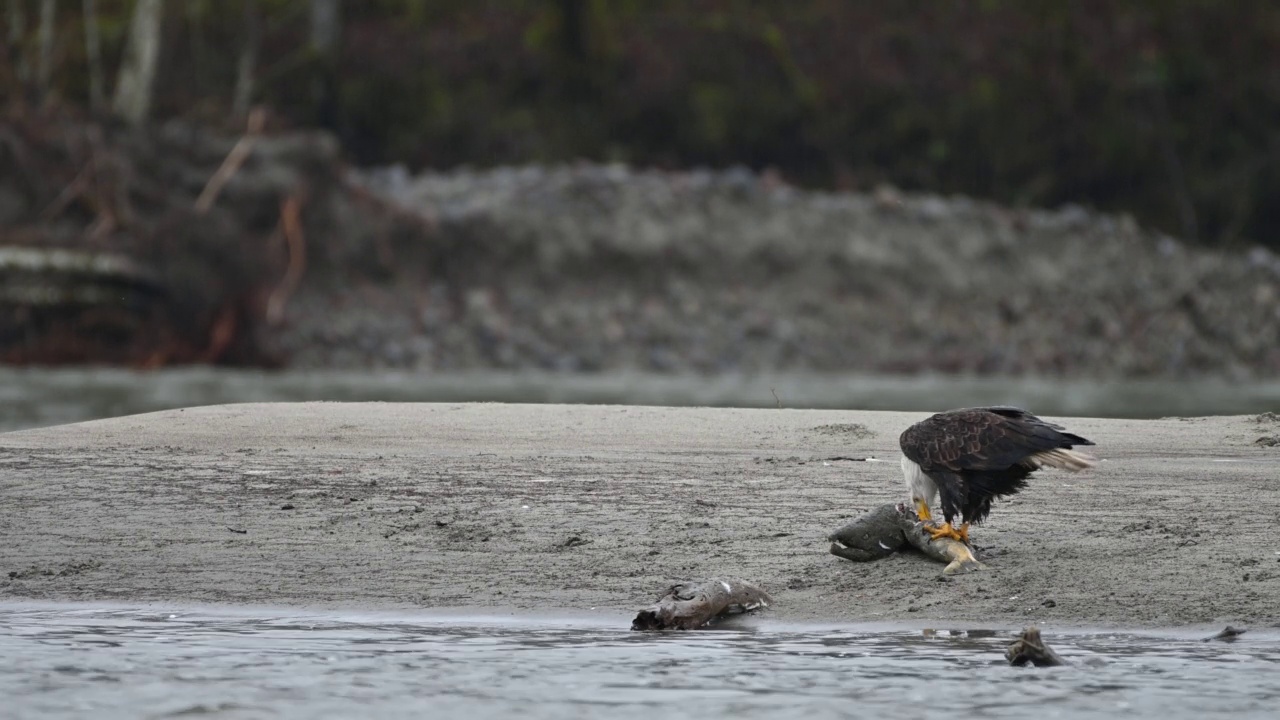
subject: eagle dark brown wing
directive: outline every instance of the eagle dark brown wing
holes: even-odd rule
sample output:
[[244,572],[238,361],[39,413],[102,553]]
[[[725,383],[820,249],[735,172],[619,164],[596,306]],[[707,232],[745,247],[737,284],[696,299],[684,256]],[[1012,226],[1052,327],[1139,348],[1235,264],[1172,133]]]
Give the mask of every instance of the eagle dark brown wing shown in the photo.
[[1037,453],[1077,445],[1090,445],[1094,444],[1079,436],[1064,432],[1062,427],[1045,421],[1026,411],[1011,406],[962,409],[936,414],[910,427],[901,434],[900,445],[905,456],[928,473],[932,469],[944,469],[954,472],[1003,470],[1024,462]]
[[[1010,407],[989,407],[956,410],[937,414],[908,428],[900,437],[900,445],[905,456],[930,477],[938,488],[945,518],[949,521],[958,513],[967,522],[980,523],[988,514],[994,499],[1015,493],[1026,485],[1026,478],[1045,461],[1056,465],[1060,460],[1062,450],[1068,450],[1074,445],[1090,445],[1094,443],[1021,409]],[[1066,454],[1066,461],[1076,461],[1076,456]]]

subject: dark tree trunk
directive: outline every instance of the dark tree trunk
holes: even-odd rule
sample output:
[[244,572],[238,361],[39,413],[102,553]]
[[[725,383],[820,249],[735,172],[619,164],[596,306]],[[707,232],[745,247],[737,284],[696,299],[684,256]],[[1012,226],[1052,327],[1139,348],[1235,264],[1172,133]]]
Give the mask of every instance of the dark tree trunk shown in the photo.
[[232,115],[239,123],[247,118],[255,89],[255,79],[262,34],[262,23],[256,0],[244,0],[244,14],[245,40],[237,62],[236,84],[233,94]]
[[89,105],[92,112],[96,114],[102,112],[105,106],[104,72],[102,64],[100,34],[96,4],[96,0],[83,0],[82,7],[85,39],[86,59],[88,67],[89,85]]
[[25,0],[9,0],[7,7],[7,41],[9,52],[9,61],[14,68],[17,79],[23,90],[24,94],[30,92],[30,66],[23,48],[26,34],[26,14],[23,4]]
[[310,0],[310,47],[313,59],[311,84],[314,121],[321,127],[335,129],[337,124],[336,74],[339,42],[341,35],[341,0]]
[[51,87],[53,55],[55,36],[56,8],[56,0],[41,0],[38,30],[38,55],[36,79],[37,91],[42,102],[48,98]]

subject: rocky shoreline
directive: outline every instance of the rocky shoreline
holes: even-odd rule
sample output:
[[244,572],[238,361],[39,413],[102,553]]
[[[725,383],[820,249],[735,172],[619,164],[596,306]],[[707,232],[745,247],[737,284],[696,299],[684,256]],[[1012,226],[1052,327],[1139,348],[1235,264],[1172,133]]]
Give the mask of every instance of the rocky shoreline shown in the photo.
[[[11,362],[115,362],[137,365],[207,362],[335,369],[629,371],[698,373],[799,371],[1133,378],[1269,378],[1280,374],[1280,258],[1261,248],[1232,253],[1199,249],[1142,229],[1129,218],[1093,214],[1083,209],[1013,210],[966,198],[903,194],[887,187],[868,194],[803,191],[744,169],[668,172],[589,163],[410,174],[400,169],[360,170],[344,165],[337,145],[321,134],[262,136],[207,209],[193,209],[238,140],[175,121],[147,138],[70,126],[87,149],[70,153],[33,130],[21,138],[35,149],[0,182],[7,247],[108,252],[159,277],[163,287],[104,331],[85,323],[81,305],[71,315],[0,298],[0,349]],[[86,158],[111,156],[118,170],[95,191],[55,204]],[[29,269],[0,265],[5,281],[32,283]],[[108,341],[68,351],[66,343],[99,336]],[[108,358],[94,349],[123,346],[130,351]]]
[[[423,174],[383,173],[368,178],[376,192],[437,222],[432,244],[453,249],[436,255],[434,265],[408,271],[419,311],[413,316],[387,286],[313,294],[294,317],[330,317],[323,331],[293,337],[296,363],[318,367],[370,362],[430,369],[468,367],[725,372],[779,370],[1123,377],[1269,377],[1280,371],[1280,259],[1262,249],[1235,255],[1207,252],[1143,231],[1131,219],[1094,215],[1080,208],[1020,212],[964,198],[902,195],[886,188],[871,195],[801,191],[744,170],[667,172],[585,164]],[[384,302],[376,312],[351,312],[361,291]]]

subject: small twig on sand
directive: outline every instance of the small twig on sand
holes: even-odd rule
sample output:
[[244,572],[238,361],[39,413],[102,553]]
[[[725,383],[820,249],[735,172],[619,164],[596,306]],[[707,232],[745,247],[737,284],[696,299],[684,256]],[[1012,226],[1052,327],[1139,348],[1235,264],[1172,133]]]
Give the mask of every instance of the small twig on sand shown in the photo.
[[1039,629],[1035,627],[1028,627],[1007,647],[1005,655],[1010,665],[1017,666],[1022,666],[1029,663],[1037,667],[1059,666],[1069,664],[1052,650],[1041,638]]
[[208,213],[227,182],[233,177],[249,156],[257,137],[261,132],[265,124],[265,111],[261,108],[256,108],[249,114],[246,132],[228,154],[221,165],[210,178],[193,206],[198,214]]
[[285,240],[289,258],[285,274],[280,283],[271,293],[267,301],[266,319],[269,324],[277,325],[282,321],[285,305],[299,284],[306,268],[306,245],[300,216],[301,201],[297,195],[291,195],[281,202],[280,230]]

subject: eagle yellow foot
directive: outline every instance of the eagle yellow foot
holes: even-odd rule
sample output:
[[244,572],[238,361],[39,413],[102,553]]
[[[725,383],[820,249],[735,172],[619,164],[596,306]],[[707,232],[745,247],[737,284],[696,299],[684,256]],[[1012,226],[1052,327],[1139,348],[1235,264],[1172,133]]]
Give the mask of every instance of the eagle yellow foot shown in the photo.
[[950,538],[956,540],[965,544],[969,544],[968,523],[964,524],[958,528],[952,526],[950,523],[945,522],[940,525],[926,525],[925,530],[931,535],[933,540],[944,538]]

